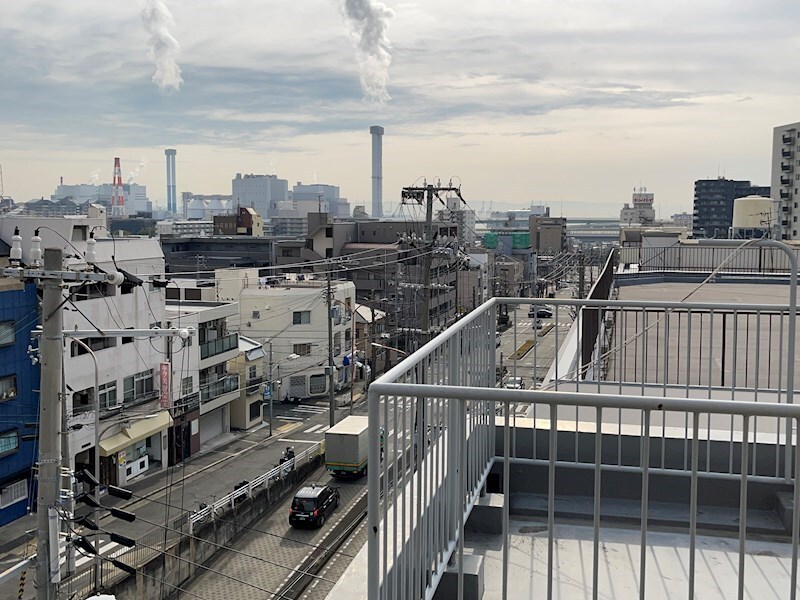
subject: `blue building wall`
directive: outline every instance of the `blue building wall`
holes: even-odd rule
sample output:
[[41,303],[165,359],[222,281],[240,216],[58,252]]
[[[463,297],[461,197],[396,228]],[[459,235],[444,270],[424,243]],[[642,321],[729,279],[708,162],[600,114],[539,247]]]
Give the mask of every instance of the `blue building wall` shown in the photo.
[[[40,371],[39,365],[32,365],[27,349],[31,342],[30,333],[39,323],[37,292],[34,284],[28,282],[23,289],[0,289],[0,350],[0,381],[9,376],[15,377],[15,393],[12,398],[7,385],[0,390],[0,490],[7,490],[3,495],[7,501],[13,497],[10,492],[21,487],[20,481],[25,481],[28,499],[20,500],[7,506],[1,506],[7,502],[0,501],[0,526],[26,514],[28,505],[35,493],[31,486],[31,469],[34,464],[37,448],[35,437],[36,429],[29,426],[38,422]],[[5,324],[14,323],[14,340],[11,344]]]

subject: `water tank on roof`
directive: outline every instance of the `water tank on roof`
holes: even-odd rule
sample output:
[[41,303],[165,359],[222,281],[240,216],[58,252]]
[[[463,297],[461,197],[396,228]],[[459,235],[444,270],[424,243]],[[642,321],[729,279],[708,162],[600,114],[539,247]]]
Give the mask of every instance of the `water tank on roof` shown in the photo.
[[740,198],[734,199],[732,226],[735,229],[758,229],[765,230],[775,225],[777,214],[775,203],[771,198],[753,195]]

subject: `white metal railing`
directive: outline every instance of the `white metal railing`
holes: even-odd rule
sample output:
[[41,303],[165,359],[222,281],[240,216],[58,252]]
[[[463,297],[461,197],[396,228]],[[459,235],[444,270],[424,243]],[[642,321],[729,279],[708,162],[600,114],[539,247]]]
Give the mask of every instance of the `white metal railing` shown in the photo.
[[[369,600],[396,598],[431,598],[458,540],[463,538],[464,523],[486,479],[494,457],[494,405],[482,398],[465,403],[434,395],[426,396],[407,392],[420,385],[427,389],[438,389],[442,386],[466,386],[470,389],[485,389],[495,385],[495,305],[490,301],[460,321],[457,326],[445,331],[372,384],[368,391],[370,435],[368,485],[369,553]],[[384,431],[384,455],[381,463],[380,429]],[[403,386],[402,394],[394,386]]]
[[223,497],[190,514],[188,518],[189,528],[189,533],[192,534],[194,525],[219,512],[229,508],[233,508],[238,499],[251,497],[261,486],[268,485],[275,480],[283,480],[293,470],[303,464],[307,464],[316,456],[324,452],[324,442],[318,442],[298,454],[293,459],[277,466],[249,481],[247,485],[235,490]]
[[[495,406],[504,414],[504,598],[507,590],[508,465],[512,460],[547,464],[549,475],[548,599],[552,596],[555,467],[569,465],[595,469],[595,551],[598,541],[600,473],[609,470],[626,470],[642,474],[641,595],[645,592],[649,472],[682,473],[691,478],[690,586],[693,590],[698,477],[722,477],[740,481],[739,590],[743,589],[747,525],[747,482],[757,478],[793,485],[795,505],[798,499],[795,447],[800,406],[794,406],[796,311],[796,280],[793,275],[788,304],[728,304],[641,301],[492,298],[369,386],[370,465],[382,464],[369,470],[368,600],[431,598],[453,552],[463,553],[463,525],[495,460]],[[503,304],[515,306],[546,303],[554,305],[555,360],[541,371],[537,338],[531,349],[533,367],[526,366],[518,355],[506,363],[511,375],[533,379],[533,390],[498,390],[495,372],[495,315]],[[516,428],[510,427],[519,407],[528,406],[533,451],[531,457],[516,457]],[[627,464],[619,450],[625,440],[640,439],[641,449],[636,462]],[[791,597],[795,598],[798,519],[793,515]],[[722,385],[713,380],[717,360],[738,373]],[[558,431],[569,431],[574,437],[574,451],[556,445]],[[742,381],[749,364],[765,361],[773,366]],[[677,460],[666,461],[665,443],[676,441],[682,450]],[[380,429],[387,431],[384,462],[380,463]],[[523,343],[515,318],[512,333],[515,350]],[[537,454],[537,431],[548,450]],[[597,319],[597,328],[582,328],[586,319]],[[592,434],[592,443],[581,442],[579,432]],[[463,573],[459,557],[459,592],[463,593]],[[557,323],[575,320],[566,333]],[[598,556],[595,552],[593,579],[597,577]],[[700,319],[705,319],[702,335],[696,330]],[[682,331],[679,341],[668,332]],[[712,449],[723,457],[712,459]]]
[[[555,548],[556,470],[562,450],[558,442],[559,434],[576,433],[569,424],[559,420],[559,412],[568,407],[590,408],[595,411],[593,462],[594,471],[593,504],[593,540],[592,581],[580,582],[598,598],[598,575],[603,552],[600,547],[600,503],[603,472],[616,470],[602,462],[605,443],[602,434],[604,413],[620,410],[637,411],[643,416],[638,464],[633,466],[641,475],[638,585],[640,598],[644,598],[647,590],[649,497],[650,473],[659,470],[653,463],[653,453],[658,447],[660,431],[652,425],[652,416],[661,413],[691,414],[691,441],[689,511],[689,543],[686,549],[676,548],[676,552],[685,553],[688,572],[687,597],[695,598],[698,503],[698,484],[700,469],[702,418],[714,415],[741,419],[741,437],[737,441],[739,449],[739,463],[733,477],[739,480],[738,580],[736,584],[740,599],[744,594],[746,575],[748,512],[748,482],[752,480],[750,468],[756,443],[751,427],[755,420],[790,420],[795,430],[800,423],[800,405],[606,394],[441,386],[407,383],[381,383],[378,391],[388,397],[429,398],[465,407],[488,402],[505,406],[503,453],[495,459],[503,463],[504,504],[503,509],[503,598],[508,597],[509,499],[512,430],[508,408],[522,404],[547,406],[551,415],[546,430],[548,450],[547,521],[547,591],[542,597],[552,598],[554,591]],[[386,495],[385,488],[383,510],[378,516],[377,533],[370,525],[369,550],[369,599],[396,598],[431,598],[437,581],[437,572],[414,571],[403,562],[402,552],[419,551],[419,547],[409,547],[408,539],[437,540],[439,522],[424,512],[434,506],[430,494],[422,494],[423,513],[409,523],[414,532],[409,537],[388,531]],[[790,575],[785,597],[795,599],[797,594],[798,535],[800,531],[800,510],[792,513]],[[457,549],[459,578],[463,580],[463,519],[456,530],[451,529],[452,537],[440,548]],[[800,462],[795,454],[797,439],[791,439],[793,466],[791,478],[793,505],[800,506]],[[459,487],[474,503],[475,495],[468,476]],[[474,446],[468,440],[463,454],[468,470]],[[391,492],[395,507],[405,501],[402,490]],[[388,536],[391,553],[387,560],[385,540]],[[459,598],[463,597],[463,583],[459,583]],[[466,425],[462,409],[460,423]],[[431,550],[422,547],[423,556]]]

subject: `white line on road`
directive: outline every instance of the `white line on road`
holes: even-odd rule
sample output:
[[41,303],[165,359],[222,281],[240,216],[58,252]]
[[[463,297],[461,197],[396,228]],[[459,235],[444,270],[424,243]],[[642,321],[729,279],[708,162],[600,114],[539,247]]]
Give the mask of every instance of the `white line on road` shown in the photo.
[[320,424],[309,428],[303,431],[303,433],[313,433],[317,431],[323,427],[323,426],[324,425]]
[[306,412],[318,414],[321,414],[330,410],[326,407],[299,406],[292,409],[293,411],[302,412]]
[[290,421],[295,422],[304,420],[305,419],[301,417],[283,416],[277,416],[276,419],[279,420]]
[[297,443],[314,444],[319,443],[319,440],[305,440],[295,439],[283,438],[279,438],[278,441],[283,442],[293,443]]

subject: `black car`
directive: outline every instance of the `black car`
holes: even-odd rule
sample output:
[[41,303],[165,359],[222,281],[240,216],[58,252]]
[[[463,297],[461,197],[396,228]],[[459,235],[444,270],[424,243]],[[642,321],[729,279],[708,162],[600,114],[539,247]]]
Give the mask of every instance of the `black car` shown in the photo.
[[317,485],[313,484],[299,489],[293,500],[289,514],[289,522],[291,526],[296,527],[307,525],[318,527],[322,527],[327,517],[339,506],[340,498],[339,489],[326,485]]

